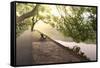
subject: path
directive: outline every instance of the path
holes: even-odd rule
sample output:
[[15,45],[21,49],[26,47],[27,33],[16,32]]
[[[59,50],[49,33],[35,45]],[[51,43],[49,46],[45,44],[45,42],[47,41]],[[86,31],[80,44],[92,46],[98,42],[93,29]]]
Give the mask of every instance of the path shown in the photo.
[[33,64],[42,64],[57,63],[63,63],[67,62],[65,63],[70,62],[76,62],[85,61],[89,61],[85,59],[84,59],[81,57],[77,56],[73,53],[72,52],[71,50],[70,52],[68,48],[64,48],[61,44],[55,43],[54,41],[47,37],[46,40],[41,40],[40,37],[39,32],[35,31],[34,30],[33,35],[32,49],[33,57]]
[[19,65],[32,65],[32,34],[30,30],[27,30],[17,38],[16,43],[16,64]]
[[33,31],[33,33],[29,30],[27,30],[17,38],[16,47],[16,64],[19,65],[28,65],[37,64],[41,64],[56,63],[69,62],[73,62],[88,61],[83,59],[82,58],[77,56],[70,51],[66,48],[63,48],[62,45],[56,43],[50,39],[48,38],[45,40],[44,41],[40,39],[40,35],[39,32],[35,31]]

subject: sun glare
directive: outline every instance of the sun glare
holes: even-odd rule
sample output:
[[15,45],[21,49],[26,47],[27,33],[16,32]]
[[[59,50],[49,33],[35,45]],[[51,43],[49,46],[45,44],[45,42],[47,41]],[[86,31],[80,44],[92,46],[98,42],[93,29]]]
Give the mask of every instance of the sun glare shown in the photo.
[[[60,16],[60,13],[64,16],[65,16],[65,13],[63,11],[59,11],[61,12],[59,13],[55,5],[50,5],[49,8],[50,6],[52,15],[56,16]],[[68,14],[71,14],[71,11],[69,6],[67,6],[66,9]]]
[[57,6],[52,5],[48,6],[52,9],[51,10],[52,15],[56,16],[60,16],[60,15],[56,7]]

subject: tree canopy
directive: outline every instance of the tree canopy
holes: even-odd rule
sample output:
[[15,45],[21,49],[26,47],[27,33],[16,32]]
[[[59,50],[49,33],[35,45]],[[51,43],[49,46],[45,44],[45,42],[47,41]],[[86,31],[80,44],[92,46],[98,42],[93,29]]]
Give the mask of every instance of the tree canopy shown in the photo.
[[[71,6],[57,5],[53,5],[37,4],[32,4],[26,3],[28,4],[24,3],[26,4],[22,3],[24,4],[20,3],[17,3],[16,6],[16,11],[17,21],[16,19],[17,25],[17,35],[21,32],[27,29],[30,24],[31,26],[34,21],[34,24],[35,23],[40,20],[41,20],[45,23],[47,23],[51,25],[52,27],[56,29],[60,32],[66,37],[68,37],[66,36],[72,37],[75,42],[79,42],[83,41],[84,42],[85,40],[89,40],[89,39],[94,41],[96,38],[96,29],[97,31],[96,22],[97,24],[96,19],[96,7],[92,7],[78,6]],[[33,20],[32,22],[32,17],[33,19]],[[34,27],[33,28],[34,30]]]

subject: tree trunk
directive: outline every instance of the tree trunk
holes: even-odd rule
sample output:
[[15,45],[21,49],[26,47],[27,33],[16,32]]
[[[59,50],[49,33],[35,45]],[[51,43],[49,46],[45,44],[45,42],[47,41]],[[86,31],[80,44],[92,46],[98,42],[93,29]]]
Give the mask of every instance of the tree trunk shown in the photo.
[[24,20],[25,19],[35,15],[38,9],[39,5],[36,5],[34,9],[33,7],[33,10],[29,12],[27,12],[27,13],[20,16],[21,17],[16,17],[16,22],[18,23]]

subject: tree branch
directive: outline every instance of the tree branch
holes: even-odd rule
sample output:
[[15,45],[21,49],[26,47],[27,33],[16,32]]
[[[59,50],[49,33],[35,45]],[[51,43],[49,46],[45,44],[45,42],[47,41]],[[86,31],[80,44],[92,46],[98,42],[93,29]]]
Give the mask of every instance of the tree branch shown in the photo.
[[29,12],[28,12],[25,14],[21,15],[21,16],[16,18],[16,22],[18,23],[24,20],[25,19],[35,15],[39,6],[40,5],[36,5],[34,9],[33,7],[33,10]]

